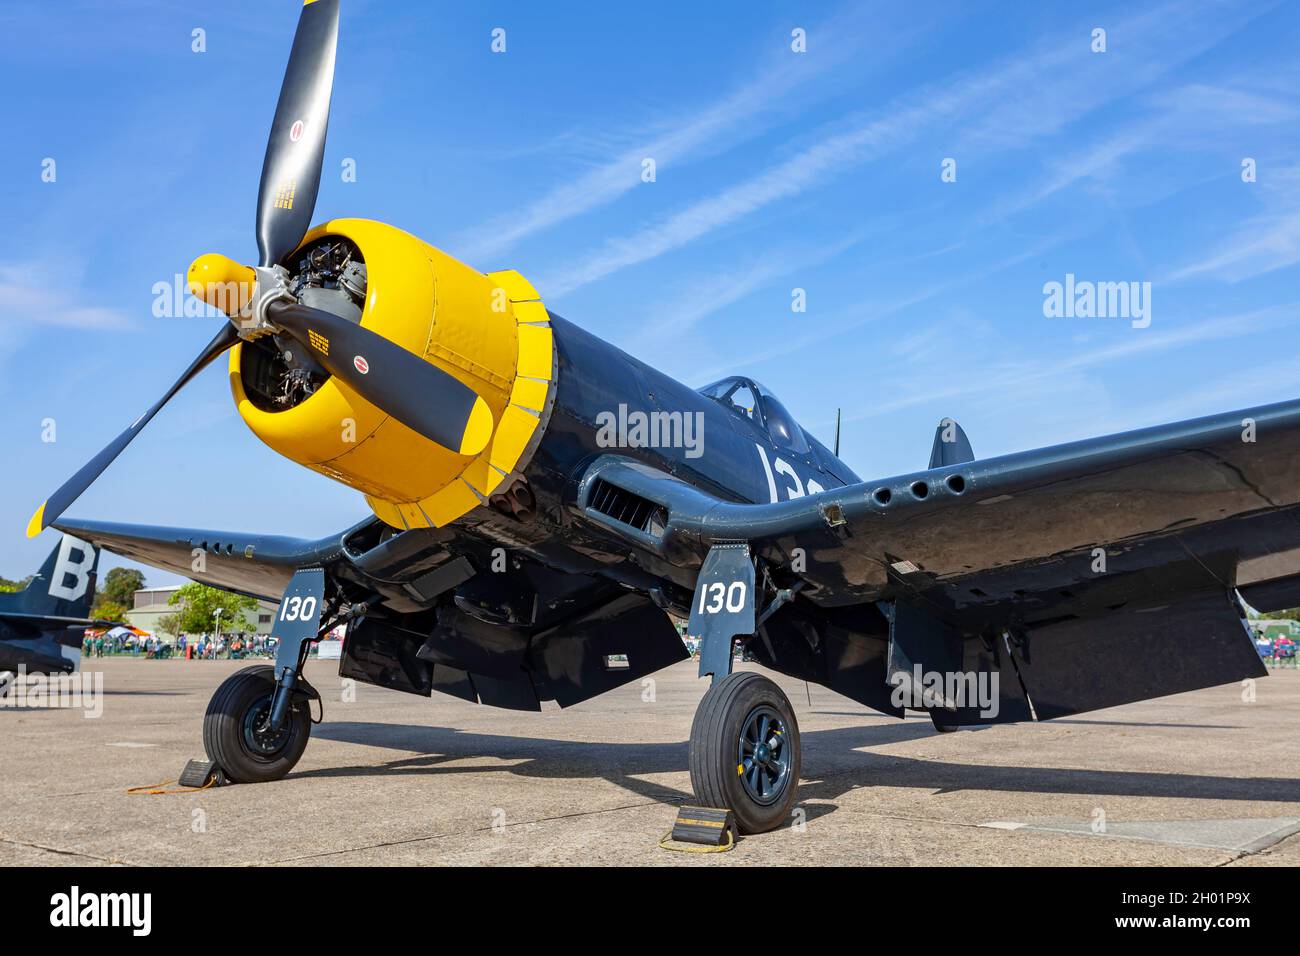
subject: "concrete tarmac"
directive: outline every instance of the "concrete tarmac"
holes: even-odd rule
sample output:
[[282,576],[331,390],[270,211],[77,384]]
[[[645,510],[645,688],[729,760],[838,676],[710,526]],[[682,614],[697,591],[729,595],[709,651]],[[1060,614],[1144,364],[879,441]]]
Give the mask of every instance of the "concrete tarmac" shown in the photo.
[[927,718],[888,719],[825,689],[774,675],[793,702],[803,737],[803,781],[796,820],[774,833],[743,838],[731,853],[706,855],[667,852],[656,845],[690,794],[686,742],[694,710],[705,689],[690,661],[570,709],[525,713],[491,709],[439,695],[426,699],[364,685],[341,686],[335,661],[311,661],[306,675],[325,697],[324,716],[297,768],[283,781],[168,795],[127,795],[127,788],[175,779],[187,759],[202,756],[201,718],[213,689],[243,663],[109,659],[84,662],[104,675],[103,716],[88,720],[80,710],[0,707],[0,865],[126,864],[525,865],[578,864],[651,865],[1298,865],[1300,854],[1300,670],[1280,670],[1248,687],[1235,684],[1040,724],[936,734]]

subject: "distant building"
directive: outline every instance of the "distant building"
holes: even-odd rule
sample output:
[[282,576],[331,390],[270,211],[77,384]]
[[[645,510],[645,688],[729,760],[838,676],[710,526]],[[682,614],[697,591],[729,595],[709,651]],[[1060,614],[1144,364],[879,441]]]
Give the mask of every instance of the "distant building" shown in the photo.
[[[177,607],[167,603],[180,586],[142,588],[133,593],[133,605],[126,615],[128,623],[150,633],[169,644],[175,641],[172,635],[164,634],[158,626],[158,620],[165,615],[177,613]],[[257,611],[248,612],[247,617],[255,622],[255,629],[252,633],[267,635],[271,633],[272,626],[279,604],[259,599]],[[223,624],[222,634],[230,633]]]

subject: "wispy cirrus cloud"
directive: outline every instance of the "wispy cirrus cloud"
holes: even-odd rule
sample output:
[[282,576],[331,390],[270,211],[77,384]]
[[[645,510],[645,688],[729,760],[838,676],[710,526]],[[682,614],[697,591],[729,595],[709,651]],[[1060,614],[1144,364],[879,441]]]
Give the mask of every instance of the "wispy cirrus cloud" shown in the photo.
[[[1283,97],[1261,92],[1243,93],[1232,85],[1196,83],[1165,91],[1148,101],[1149,111],[1099,140],[1056,159],[1050,173],[1021,193],[1000,201],[977,224],[982,225],[1008,218],[1087,180],[1110,185],[1123,173],[1126,161],[1143,154],[1167,149],[1175,142],[1184,153],[1196,149],[1217,148],[1228,130],[1288,123],[1300,116],[1300,109]],[[1148,205],[1164,195],[1152,191],[1149,179],[1140,183],[1140,202]],[[1169,183],[1163,192],[1184,188],[1186,184]],[[1239,80],[1242,84],[1255,78],[1242,76]]]
[[[791,109],[806,108],[819,94],[806,88],[863,52],[874,32],[867,17],[850,5],[813,28],[812,34],[838,40],[824,45],[816,57],[785,56],[765,62],[753,77],[718,100],[687,116],[674,115],[649,132],[623,134],[635,143],[519,209],[495,217],[457,237],[449,245],[468,261],[490,260],[500,256],[523,239],[608,204],[641,185],[641,162],[651,156],[660,170],[735,148],[765,131],[773,117]],[[908,32],[891,31],[895,53],[902,51],[912,39]],[[923,32],[924,21],[918,20],[911,34]],[[801,95],[797,108],[790,100],[794,93]]]
[[130,323],[120,311],[102,306],[85,304],[79,296],[70,291],[68,268],[41,262],[27,262],[0,266],[0,326],[13,330],[53,325],[80,329],[101,329],[122,328]]
[[[1212,414],[1228,409],[1241,407],[1243,369],[1235,366],[1226,374],[1209,381],[1198,381],[1196,389],[1140,405],[1136,419],[1131,411],[1124,416],[1092,421],[1088,433],[1099,433],[1158,424]],[[1249,367],[1247,374],[1265,389],[1264,393],[1251,398],[1257,404],[1295,399],[1297,390],[1294,384],[1300,376],[1300,357],[1292,356]]]
[[[693,377],[705,381],[727,371],[734,371],[789,357],[794,354],[849,334],[865,326],[899,314],[948,292],[979,281],[1034,258],[1072,237],[1065,233],[1029,245],[1011,255],[963,272],[951,274],[946,280],[929,284],[888,301],[858,303],[851,310],[822,318],[801,336],[781,338],[780,342],[742,355],[729,354],[724,364],[704,366],[702,371],[695,372]],[[916,255],[913,260],[948,254],[956,250],[954,246]],[[700,365],[697,359],[691,359],[694,366]]]
[[[1257,136],[1260,128],[1285,126],[1300,116],[1300,108],[1285,94],[1287,74],[1274,63],[1267,67],[1234,71],[1223,77],[1156,89],[1141,99],[1137,117],[1090,143],[1057,153],[1045,173],[1020,191],[994,197],[990,204],[962,225],[959,220],[949,219],[960,238],[939,248],[907,256],[897,262],[873,262],[881,275],[971,248],[982,232],[1084,182],[1093,185],[1114,203],[1148,205],[1187,187],[1185,180],[1162,181],[1147,175],[1132,176],[1130,163],[1140,156],[1157,156],[1175,144],[1184,155],[1218,153],[1225,135]],[[644,332],[630,347],[651,346],[658,331],[681,331],[769,286],[784,276],[830,260],[853,248],[871,233],[861,229],[845,241],[820,246],[815,250],[766,249],[759,257],[745,256],[732,268],[716,269],[674,294],[662,296],[647,312],[654,317],[653,330]],[[865,311],[851,326],[904,310],[951,289],[1036,256],[1080,234],[1078,230],[1058,231],[1047,242],[1032,243],[1018,254],[970,274],[947,274],[916,292]],[[951,214],[938,208],[913,208],[876,227],[873,234],[893,241],[910,232],[924,232],[935,215]],[[747,360],[757,361],[787,355],[849,330],[836,325]],[[1272,172],[1274,181],[1287,178]]]
[[750,296],[781,278],[822,263],[838,256],[884,230],[882,226],[854,230],[837,240],[815,246],[781,247],[768,249],[733,268],[722,271],[714,270],[687,283],[672,295],[652,303],[646,310],[646,321],[639,326],[641,331],[631,346],[651,348],[665,336],[683,334],[711,315]]
[[1125,38],[1125,45],[1106,54],[1108,69],[1099,69],[1086,42],[1087,30],[1078,30],[1067,38],[1059,34],[1028,53],[1004,60],[989,69],[965,73],[925,87],[899,99],[879,113],[859,114],[809,147],[716,194],[694,202],[630,234],[608,240],[596,251],[544,279],[549,294],[558,296],[687,245],[775,203],[811,190],[850,168],[892,152],[929,130],[949,129],[954,144],[991,151],[1025,145],[1035,138],[1052,134],[1116,98],[1140,90],[1164,74],[1209,49],[1268,7],[1242,9],[1220,2],[1165,5],[1112,25],[1111,34]]
[[[889,389],[894,394],[873,402],[869,410],[844,416],[845,423],[875,417],[908,408],[982,393],[999,394],[1012,389],[1037,395],[1042,401],[1043,389],[1062,376],[1130,360],[1145,360],[1200,343],[1240,338],[1244,334],[1300,326],[1300,301],[1247,312],[1216,316],[1166,331],[1132,334],[1119,341],[1075,353],[1060,361],[1045,361],[1037,357],[1006,357],[990,362],[979,361],[977,356],[966,355],[966,373],[954,377],[948,356],[942,357],[937,370],[920,365],[909,366],[905,377]],[[1005,357],[1006,341],[998,340],[997,352]],[[917,388],[916,383],[940,382],[939,387]]]
[[1171,282],[1200,278],[1209,278],[1237,282],[1300,263],[1300,165],[1263,172],[1258,186],[1266,193],[1267,210],[1249,218],[1222,240],[1214,244],[1206,254],[1173,271],[1166,279]]

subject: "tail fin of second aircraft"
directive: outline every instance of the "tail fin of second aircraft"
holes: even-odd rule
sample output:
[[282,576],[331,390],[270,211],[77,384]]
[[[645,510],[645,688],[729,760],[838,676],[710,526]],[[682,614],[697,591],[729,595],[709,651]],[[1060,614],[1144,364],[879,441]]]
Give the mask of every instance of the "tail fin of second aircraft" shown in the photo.
[[0,611],[56,617],[88,618],[95,596],[95,582],[98,553],[94,546],[65,533],[49,555],[37,573],[22,591],[0,595]]
[[944,418],[937,427],[930,457],[929,468],[933,469],[973,461],[975,457],[970,443],[964,431],[956,421],[950,418]]

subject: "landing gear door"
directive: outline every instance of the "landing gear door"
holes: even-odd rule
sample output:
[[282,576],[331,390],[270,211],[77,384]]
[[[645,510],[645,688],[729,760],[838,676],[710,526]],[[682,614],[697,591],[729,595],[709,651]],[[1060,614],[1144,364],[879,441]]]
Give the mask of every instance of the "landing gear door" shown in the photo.
[[738,635],[752,635],[756,629],[755,594],[755,570],[747,542],[713,545],[698,575],[689,624],[689,633],[701,641],[699,676],[712,675],[715,680],[731,673],[733,640]]
[[324,591],[324,571],[319,568],[297,570],[284,592],[272,631],[277,640],[275,677],[279,681],[287,670],[297,670],[303,644],[316,639],[323,609]]

